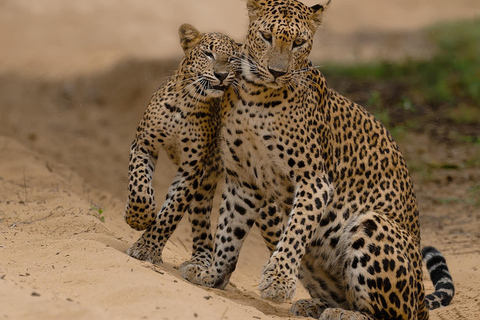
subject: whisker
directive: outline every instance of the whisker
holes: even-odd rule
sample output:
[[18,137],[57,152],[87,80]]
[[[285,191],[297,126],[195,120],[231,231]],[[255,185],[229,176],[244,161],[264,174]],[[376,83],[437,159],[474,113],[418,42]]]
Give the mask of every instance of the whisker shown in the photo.
[[180,85],[186,82],[190,81],[194,80],[192,81],[196,81],[193,79],[197,79],[200,77],[198,76],[194,76],[192,77],[180,80],[174,83],[176,85]]
[[[306,89],[310,89],[310,87],[313,83],[312,80],[309,79],[303,76],[303,72],[295,72],[290,80],[290,83],[292,83],[299,87],[305,88]],[[309,68],[303,68],[306,69],[311,69]]]
[[185,87],[185,89],[186,89],[191,86],[192,87],[188,90],[187,95],[192,96],[192,92],[194,92],[194,93],[198,91],[198,88],[195,86],[202,81],[203,77],[200,77],[200,78],[196,80],[190,84]]
[[235,78],[230,85],[233,89],[237,96],[239,95],[239,80],[236,78]]
[[200,86],[197,91],[196,93],[195,100],[197,105],[199,103],[202,96],[206,96],[206,91],[204,91],[210,87],[210,82],[204,77],[202,77],[200,82]]

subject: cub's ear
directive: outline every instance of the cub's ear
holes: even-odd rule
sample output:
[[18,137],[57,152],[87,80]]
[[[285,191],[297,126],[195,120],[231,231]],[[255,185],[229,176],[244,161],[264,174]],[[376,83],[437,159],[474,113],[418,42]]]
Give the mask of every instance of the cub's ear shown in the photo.
[[327,3],[323,5],[319,4],[313,5],[315,6],[310,7],[311,13],[312,11],[312,15],[311,17],[313,26],[315,31],[320,24],[321,24],[323,13],[328,7],[331,1],[332,0],[328,0],[328,2]]
[[186,23],[181,25],[178,32],[179,32],[180,42],[181,46],[185,52],[190,49],[197,44],[200,40],[202,35],[196,28],[189,24]]
[[250,21],[260,16],[262,9],[263,4],[264,4],[262,0],[247,0],[247,8]]
[[326,10],[329,5],[331,1],[332,0],[328,0],[327,3],[322,5],[320,4],[313,5],[310,9],[314,12],[316,12],[321,11],[318,13],[324,12],[322,11]]

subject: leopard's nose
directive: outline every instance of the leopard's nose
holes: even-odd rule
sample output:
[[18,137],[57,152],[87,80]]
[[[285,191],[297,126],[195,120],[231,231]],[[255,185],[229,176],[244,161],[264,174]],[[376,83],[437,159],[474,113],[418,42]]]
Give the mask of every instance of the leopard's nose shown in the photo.
[[268,69],[271,74],[272,74],[275,79],[282,76],[286,74],[288,72],[281,70],[276,70],[272,68],[269,67]]
[[224,73],[214,72],[215,77],[220,81],[220,83],[227,78],[228,74],[229,73]]

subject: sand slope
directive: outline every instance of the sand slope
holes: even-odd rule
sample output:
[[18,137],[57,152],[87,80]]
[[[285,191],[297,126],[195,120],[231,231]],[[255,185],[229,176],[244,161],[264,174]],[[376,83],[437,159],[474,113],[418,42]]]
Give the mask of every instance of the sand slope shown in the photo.
[[[0,193],[2,197],[0,203],[0,316],[12,319],[226,319],[271,319],[288,318],[289,303],[278,305],[261,300],[257,288],[262,263],[267,259],[267,253],[255,229],[251,234],[244,248],[239,266],[225,291],[206,289],[189,284],[180,278],[176,267],[188,258],[190,243],[188,227],[183,223],[173,236],[165,251],[165,264],[159,267],[130,258],[124,252],[139,234],[127,227],[122,218],[123,203],[109,195],[92,189],[72,171],[28,149],[10,138],[0,137]],[[480,282],[478,236],[473,236],[468,230],[456,229],[463,223],[453,217],[444,220],[446,227],[455,230],[443,233],[424,224],[424,243],[437,245],[446,254],[457,288],[457,294],[451,306],[431,312],[431,319],[474,319],[480,312],[479,292]],[[92,207],[93,203],[102,203],[104,223]],[[427,290],[432,291],[432,284],[426,278]],[[296,297],[307,297],[300,289]]]
[[[0,292],[1,316],[13,319],[139,319],[154,317],[165,319],[228,319],[269,318],[251,305],[257,304],[266,313],[276,313],[275,309],[262,301],[248,302],[257,299],[252,282],[247,280],[236,288],[231,287],[225,292],[200,288],[181,280],[174,266],[187,259],[188,231],[174,239],[165,252],[167,263],[161,268],[132,259],[124,253],[137,235],[122,220],[121,212],[123,207],[116,199],[108,199],[104,206],[104,223],[99,217],[98,212],[92,209],[92,197],[101,199],[106,197],[85,191],[85,184],[78,176],[61,165],[53,164],[10,139],[0,138],[1,175],[0,230],[1,237]],[[249,262],[250,267],[258,264]]]

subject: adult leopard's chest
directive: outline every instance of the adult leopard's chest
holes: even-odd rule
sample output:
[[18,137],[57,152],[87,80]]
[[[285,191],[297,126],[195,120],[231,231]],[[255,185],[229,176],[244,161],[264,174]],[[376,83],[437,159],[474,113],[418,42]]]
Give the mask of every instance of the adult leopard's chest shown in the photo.
[[287,142],[291,140],[285,137],[285,132],[289,130],[289,125],[282,113],[281,106],[270,103],[266,105],[264,102],[250,102],[244,99],[238,99],[226,119],[223,131],[223,140],[225,156],[225,165],[228,169],[237,171],[238,174],[248,179],[257,185],[265,187],[277,184],[279,180],[284,179],[289,175],[288,165],[285,161],[282,150],[287,148]]

